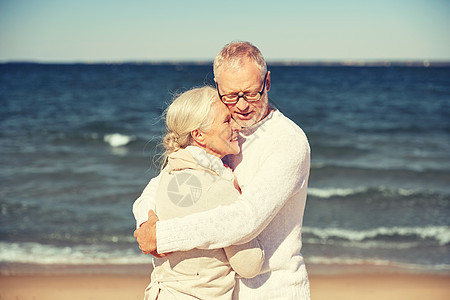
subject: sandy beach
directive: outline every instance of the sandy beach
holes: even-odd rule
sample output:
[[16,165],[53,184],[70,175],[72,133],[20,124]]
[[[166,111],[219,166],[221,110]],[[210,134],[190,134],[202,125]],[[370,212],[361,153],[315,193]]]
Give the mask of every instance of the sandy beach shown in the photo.
[[[138,273],[104,275],[105,274],[87,275],[81,274],[63,275],[1,275],[0,280],[0,300],[58,300],[63,299],[68,300],[83,299],[104,300],[142,299],[144,290],[148,283],[148,276]],[[325,275],[320,272],[311,272],[310,278],[312,299],[316,300],[327,299],[340,300],[361,299],[388,299],[403,300],[424,299],[429,300],[450,299],[450,275],[414,274],[391,272],[360,273],[348,272],[336,272],[331,275]]]

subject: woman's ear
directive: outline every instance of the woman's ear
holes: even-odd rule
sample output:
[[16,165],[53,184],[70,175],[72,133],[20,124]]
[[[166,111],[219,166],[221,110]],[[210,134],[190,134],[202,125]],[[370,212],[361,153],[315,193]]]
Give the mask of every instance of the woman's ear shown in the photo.
[[196,130],[192,130],[190,134],[193,139],[194,143],[199,144],[197,145],[205,146],[205,139],[202,131],[198,129],[194,129]]

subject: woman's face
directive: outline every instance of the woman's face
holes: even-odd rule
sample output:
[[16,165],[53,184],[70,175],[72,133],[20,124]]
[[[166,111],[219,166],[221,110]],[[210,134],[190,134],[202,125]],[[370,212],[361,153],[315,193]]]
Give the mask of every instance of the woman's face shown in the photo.
[[214,115],[214,120],[208,132],[204,132],[203,134],[205,141],[205,150],[209,153],[222,158],[227,155],[232,154],[237,154],[241,151],[237,139],[238,131],[242,128],[231,118],[231,114],[227,107],[221,101],[217,101],[213,106],[211,111]]

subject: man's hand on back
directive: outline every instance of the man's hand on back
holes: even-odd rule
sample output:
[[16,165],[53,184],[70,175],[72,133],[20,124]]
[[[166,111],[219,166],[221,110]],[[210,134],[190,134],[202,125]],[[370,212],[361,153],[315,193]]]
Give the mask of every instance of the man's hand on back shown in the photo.
[[167,255],[163,254],[157,254],[156,229],[156,223],[159,219],[155,214],[153,210],[150,210],[148,214],[148,221],[144,222],[138,229],[134,231],[134,236],[137,240],[139,247],[144,254],[151,254],[156,257],[163,257]]

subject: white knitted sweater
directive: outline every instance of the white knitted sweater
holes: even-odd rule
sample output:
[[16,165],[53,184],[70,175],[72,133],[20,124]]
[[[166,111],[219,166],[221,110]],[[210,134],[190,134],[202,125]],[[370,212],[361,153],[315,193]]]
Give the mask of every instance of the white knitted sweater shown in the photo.
[[[234,171],[242,190],[242,194],[235,203],[181,218],[157,222],[157,247],[159,253],[190,250],[194,248],[207,249],[214,249],[247,242],[259,235],[259,239],[265,251],[265,260],[260,275],[250,279],[240,279],[235,290],[235,299],[310,299],[309,282],[303,258],[300,252],[302,246],[301,233],[303,214],[305,206],[310,165],[310,149],[306,136],[300,128],[276,109],[264,119],[251,127],[245,128],[240,132],[239,142],[241,146],[241,154],[225,158],[226,161]],[[132,206],[138,226],[146,220],[148,209],[154,209],[154,200],[151,195],[155,195],[159,178],[155,177]]]

